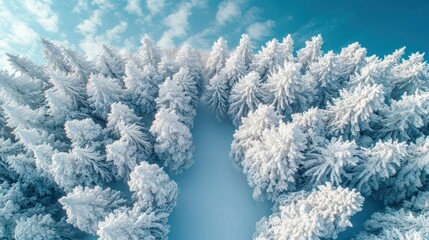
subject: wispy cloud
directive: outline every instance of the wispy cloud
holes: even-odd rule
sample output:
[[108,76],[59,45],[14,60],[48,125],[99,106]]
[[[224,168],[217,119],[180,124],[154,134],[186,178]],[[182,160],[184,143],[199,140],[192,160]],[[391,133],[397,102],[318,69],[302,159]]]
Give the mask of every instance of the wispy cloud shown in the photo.
[[24,0],[23,3],[27,10],[33,14],[36,18],[36,20],[46,31],[51,32],[58,32],[58,14],[54,11],[51,9],[52,1],[50,0]]
[[261,40],[265,37],[272,35],[272,28],[274,27],[275,23],[273,20],[268,20],[264,22],[256,22],[248,26],[247,31],[247,32],[251,38],[257,40]]
[[103,11],[99,9],[96,9],[89,18],[84,20],[83,22],[77,25],[77,27],[76,27],[79,32],[84,35],[87,34],[95,34],[97,31],[98,27],[102,26],[103,23],[102,20]]
[[6,68],[7,70],[11,70],[11,68],[7,61],[5,54],[7,52],[14,53],[18,49],[30,56],[33,56],[35,52],[35,48],[34,43],[38,41],[39,35],[29,26],[25,22],[18,20],[15,16],[4,3],[0,0],[0,29],[2,33],[2,37],[0,39],[0,68]]
[[125,9],[128,13],[133,14],[137,14],[135,15],[141,16],[143,15],[141,5],[141,0],[128,0]]
[[165,0],[146,0],[146,4],[152,16],[153,15],[154,15],[161,12],[163,9],[165,5]]
[[228,22],[236,20],[241,14],[241,12],[239,6],[237,2],[229,1],[224,1],[219,4],[217,13],[216,14],[216,20],[219,25],[222,25]]
[[77,13],[79,13],[83,11],[87,11],[89,9],[88,6],[88,1],[84,0],[78,0],[72,11],[72,12]]
[[188,3],[185,3],[180,5],[179,9],[166,17],[164,20],[164,25],[168,28],[162,35],[161,39],[159,41],[159,45],[163,47],[170,47],[174,46],[174,39],[176,38],[185,37],[189,25],[188,18],[191,14],[192,4]]

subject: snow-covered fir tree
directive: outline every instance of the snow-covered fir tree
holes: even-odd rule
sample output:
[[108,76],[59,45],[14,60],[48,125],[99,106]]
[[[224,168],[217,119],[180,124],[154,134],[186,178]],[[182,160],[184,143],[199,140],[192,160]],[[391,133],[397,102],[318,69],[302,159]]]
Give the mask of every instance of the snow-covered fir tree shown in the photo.
[[206,79],[210,79],[214,76],[220,73],[221,71],[225,66],[226,60],[228,57],[229,52],[228,51],[228,46],[226,40],[224,40],[221,36],[213,45],[209,56],[206,63],[205,67]]

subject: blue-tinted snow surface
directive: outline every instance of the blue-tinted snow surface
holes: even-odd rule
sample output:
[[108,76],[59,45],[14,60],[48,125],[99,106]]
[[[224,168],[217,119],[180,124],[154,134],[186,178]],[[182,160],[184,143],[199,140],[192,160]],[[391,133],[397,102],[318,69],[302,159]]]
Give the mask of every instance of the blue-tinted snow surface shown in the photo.
[[234,128],[230,122],[218,122],[205,106],[200,106],[192,130],[195,149],[194,156],[195,163],[191,168],[176,176],[172,176],[179,186],[179,198],[176,208],[169,218],[169,222],[171,226],[169,239],[176,240],[250,240],[255,229],[255,224],[261,217],[269,215],[271,206],[269,202],[255,202],[252,197],[252,190],[248,185],[244,174],[234,168],[233,164],[228,155],[230,150]]

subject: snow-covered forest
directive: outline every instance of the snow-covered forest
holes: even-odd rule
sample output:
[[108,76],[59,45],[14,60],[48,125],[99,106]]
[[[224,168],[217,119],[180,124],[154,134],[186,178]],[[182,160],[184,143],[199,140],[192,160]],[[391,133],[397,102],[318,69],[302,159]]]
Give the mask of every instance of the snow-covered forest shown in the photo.
[[[174,211],[181,187],[171,177],[192,168],[194,145],[191,131],[199,104],[205,104],[219,121],[233,123],[236,128],[231,145],[230,162],[246,177],[255,201],[270,201],[273,205],[272,214],[255,223],[254,240],[296,239],[330,239],[352,226],[351,217],[362,209],[365,198],[374,198],[384,203],[386,209],[381,209],[365,222],[365,231],[356,235],[355,239],[429,239],[429,66],[420,52],[405,55],[405,47],[385,56],[368,55],[366,49],[356,42],[336,52],[324,50],[322,35],[310,38],[302,49],[295,49],[291,35],[269,41],[260,48],[254,45],[248,35],[243,34],[237,46],[231,48],[222,37],[215,41],[210,52],[201,51],[186,43],[175,49],[162,49],[147,35],[143,36],[138,51],[130,53],[105,44],[95,60],[90,60],[80,52],[45,39],[40,40],[44,62],[40,64],[22,55],[6,55],[14,71],[0,70],[0,239],[78,239],[90,235],[106,240],[131,239],[167,239],[169,232],[168,216]],[[117,183],[125,185],[122,190],[111,187]]]

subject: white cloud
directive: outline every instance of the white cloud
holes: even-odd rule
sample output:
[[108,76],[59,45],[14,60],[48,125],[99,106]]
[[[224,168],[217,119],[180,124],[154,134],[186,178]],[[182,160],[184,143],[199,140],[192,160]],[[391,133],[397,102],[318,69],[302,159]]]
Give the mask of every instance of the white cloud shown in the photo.
[[93,13],[89,18],[85,20],[76,27],[79,32],[85,35],[86,34],[94,34],[97,32],[97,28],[100,26],[102,26],[102,20],[101,18],[103,14],[102,10],[98,9],[93,12]]
[[120,34],[124,32],[127,28],[128,26],[127,22],[123,21],[120,21],[120,23],[111,29],[110,29],[105,32],[106,40],[109,42],[119,41],[121,38],[120,39]]
[[189,25],[188,18],[191,14],[192,5],[188,3],[180,5],[179,9],[168,16],[164,20],[164,24],[168,29],[163,33],[161,38],[158,42],[160,46],[165,47],[170,47],[174,46],[174,39],[177,38],[186,36],[186,31]]
[[216,20],[218,24],[222,25],[230,21],[232,21],[239,17],[241,13],[240,9],[236,2],[228,1],[219,3],[217,14],[216,12]]
[[270,36],[272,33],[272,28],[274,27],[275,23],[273,20],[268,20],[264,22],[256,22],[252,24],[247,28],[247,32],[251,38],[255,39],[256,40],[261,40],[265,37]]
[[19,54],[24,54],[25,52],[26,57],[33,57],[35,54],[35,49],[36,47],[34,43],[38,41],[39,35],[30,27],[25,23],[17,19],[16,17],[2,1],[0,1],[0,32],[2,32],[2,36],[0,39],[0,67],[8,70],[12,70],[12,69],[7,60],[5,53],[8,52],[16,55],[16,50],[20,50]]
[[160,12],[161,12],[164,7],[165,3],[165,0],[146,0],[146,4],[148,8],[152,15],[154,15]]
[[58,16],[56,12],[51,9],[52,1],[50,0],[24,0],[23,4],[27,9],[31,13],[36,16],[36,19],[39,24],[47,31],[52,32],[57,32],[58,30]]
[[105,10],[110,9],[114,7],[113,5],[114,4],[109,1],[111,0],[93,0],[92,3],[92,5],[94,5],[98,6],[101,10]]
[[78,0],[77,4],[74,7],[72,11],[72,12],[77,13],[79,13],[83,11],[87,11],[88,9],[88,2],[85,0]]
[[127,4],[125,8],[125,10],[129,13],[133,13],[139,15],[137,16],[142,16],[142,10],[140,4],[141,6],[141,0],[128,0]]
[[85,35],[84,39],[79,43],[80,48],[85,52],[90,59],[95,59],[95,58],[100,51],[101,49],[102,44],[111,44],[116,42],[117,43],[121,41],[121,37],[120,34],[124,32],[127,28],[128,26],[127,22],[123,21],[120,21],[119,24],[110,29],[106,30],[103,34],[95,35],[97,34],[89,34]]

